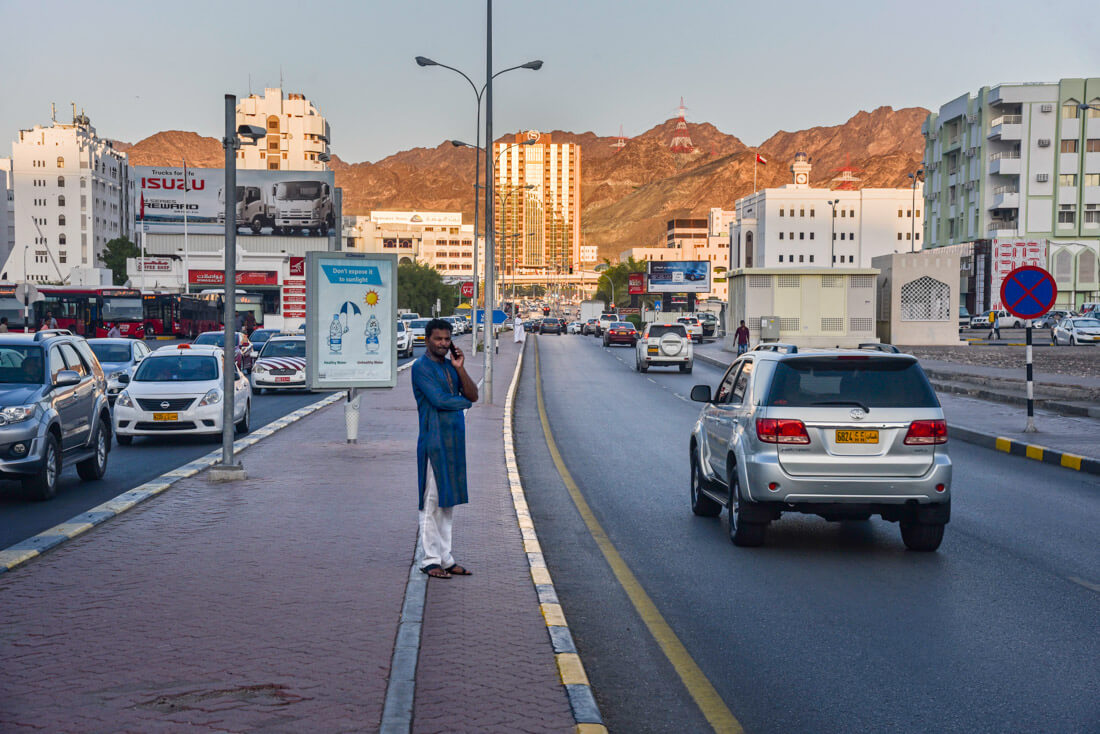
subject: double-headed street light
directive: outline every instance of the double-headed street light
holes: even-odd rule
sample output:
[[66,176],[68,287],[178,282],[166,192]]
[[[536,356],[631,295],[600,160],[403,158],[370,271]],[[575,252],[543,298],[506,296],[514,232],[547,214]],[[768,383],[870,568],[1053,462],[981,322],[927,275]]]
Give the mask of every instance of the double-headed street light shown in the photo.
[[825,202],[832,207],[831,229],[831,239],[830,243],[831,257],[831,263],[830,267],[835,267],[836,262],[835,253],[835,233],[836,205],[841,202],[838,200],[830,200]]
[[912,190],[910,215],[911,219],[911,253],[915,252],[915,221],[916,217],[915,200],[915,187],[917,182],[924,173],[923,169],[919,169],[914,173],[907,174],[908,178],[912,180]]

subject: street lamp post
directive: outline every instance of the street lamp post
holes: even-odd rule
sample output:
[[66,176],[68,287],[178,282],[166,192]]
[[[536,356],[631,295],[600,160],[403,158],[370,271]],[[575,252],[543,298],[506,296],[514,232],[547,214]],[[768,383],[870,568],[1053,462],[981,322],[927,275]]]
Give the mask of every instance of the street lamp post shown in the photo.
[[236,340],[235,318],[236,254],[236,152],[242,144],[254,144],[267,134],[263,127],[247,125],[236,126],[236,96],[227,93],[224,98],[225,106],[225,135],[223,141],[225,167],[224,176],[225,206],[224,291],[223,324],[222,449],[222,459],[219,465],[212,468],[212,476],[222,480],[246,478],[243,467],[234,460],[234,437],[235,427],[234,416],[236,369],[235,362]]
[[831,263],[830,267],[835,267],[836,262],[835,253],[835,221],[836,217],[835,213],[836,205],[841,202],[838,200],[830,200],[825,203],[831,206],[832,211],[831,228],[831,239],[830,243],[831,255]]
[[907,174],[912,181],[912,190],[910,216],[911,220],[911,229],[910,248],[911,253],[915,252],[915,221],[916,217],[915,200],[915,187],[918,180],[924,173],[923,169],[919,169],[914,173]]

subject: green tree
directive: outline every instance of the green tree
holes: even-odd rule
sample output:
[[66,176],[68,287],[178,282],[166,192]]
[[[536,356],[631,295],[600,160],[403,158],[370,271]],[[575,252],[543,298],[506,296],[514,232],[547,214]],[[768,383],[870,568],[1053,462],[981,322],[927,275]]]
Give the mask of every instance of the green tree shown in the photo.
[[119,237],[109,241],[104,247],[104,251],[98,255],[99,259],[113,272],[113,285],[124,285],[127,279],[126,260],[130,258],[136,258],[140,256],[140,248],[125,237]]
[[[631,256],[627,261],[612,265],[606,257],[604,261],[609,267],[601,275],[597,285],[596,298],[608,304],[615,303],[617,307],[623,307],[629,303],[628,285],[629,275],[633,273],[647,273],[647,261],[637,261]],[[645,298],[646,304],[651,304],[653,298]]]
[[458,302],[457,287],[445,284],[439,272],[429,266],[413,262],[399,264],[398,269],[398,308],[411,310],[424,316],[431,314],[437,298],[441,304],[441,314],[448,315],[453,312]]

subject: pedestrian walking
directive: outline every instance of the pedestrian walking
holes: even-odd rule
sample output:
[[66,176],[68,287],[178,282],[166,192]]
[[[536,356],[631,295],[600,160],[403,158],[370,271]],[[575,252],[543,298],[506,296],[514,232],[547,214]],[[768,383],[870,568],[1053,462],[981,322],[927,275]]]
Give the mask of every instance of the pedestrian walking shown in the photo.
[[523,343],[525,340],[525,331],[521,317],[517,313],[513,321],[514,339],[514,343]]
[[999,321],[997,317],[997,313],[995,310],[989,312],[990,332],[986,339],[993,339],[995,334],[997,339],[1001,338],[999,326]]
[[51,312],[47,312],[45,319],[44,318],[42,329],[58,329],[58,323],[56,319]]
[[107,337],[110,338],[121,338],[121,333],[118,324],[113,324],[108,332]]
[[735,335],[737,346],[737,355],[744,354],[748,348],[750,333],[746,325],[744,320],[740,320],[740,325],[735,331]]
[[419,433],[417,445],[420,545],[423,557],[421,571],[434,578],[448,579],[455,575],[470,575],[469,571],[456,563],[452,555],[453,507],[468,502],[466,468],[464,411],[478,399],[477,387],[466,371],[464,353],[452,343],[452,325],[443,319],[432,319],[425,327],[425,352],[412,366],[412,385],[419,416]]

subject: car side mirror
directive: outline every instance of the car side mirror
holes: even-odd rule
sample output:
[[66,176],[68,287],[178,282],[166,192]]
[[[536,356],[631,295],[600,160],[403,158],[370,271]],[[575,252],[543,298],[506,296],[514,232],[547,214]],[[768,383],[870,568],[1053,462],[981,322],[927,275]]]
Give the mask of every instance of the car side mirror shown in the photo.
[[129,384],[131,380],[130,376],[126,373],[119,375],[118,380],[119,384]]
[[690,397],[692,401],[706,403],[712,402],[711,386],[704,384],[702,385],[695,385],[690,392]]
[[71,370],[60,370],[56,376],[53,383],[54,387],[65,387],[79,384],[81,381],[81,377],[78,372]]

